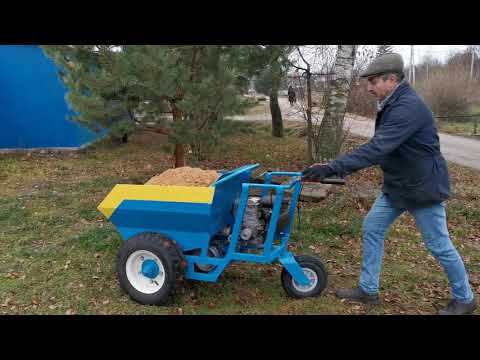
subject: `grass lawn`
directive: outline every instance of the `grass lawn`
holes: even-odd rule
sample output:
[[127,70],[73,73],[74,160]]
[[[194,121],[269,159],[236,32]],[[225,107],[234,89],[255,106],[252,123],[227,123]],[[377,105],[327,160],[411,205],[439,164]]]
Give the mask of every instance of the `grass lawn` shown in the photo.
[[[160,134],[142,133],[133,136],[128,144],[118,147],[104,143],[78,153],[56,153],[6,154],[0,156],[0,314],[431,314],[444,305],[449,295],[448,283],[440,267],[425,249],[411,217],[405,213],[393,226],[386,241],[382,281],[382,305],[374,307],[339,301],[332,292],[335,287],[355,285],[359,274],[361,258],[361,222],[373,202],[375,192],[381,185],[381,172],[376,168],[367,169],[349,177],[347,187],[337,188],[321,203],[302,203],[301,222],[295,224],[291,244],[295,254],[317,254],[325,263],[329,272],[329,285],[320,298],[301,300],[287,298],[280,284],[280,265],[235,264],[228,268],[216,284],[186,281],[179,288],[174,304],[168,307],[142,306],[133,302],[119,288],[115,270],[116,253],[122,241],[113,226],[95,209],[116,183],[141,183],[172,166],[172,160],[166,149],[166,139]],[[189,160],[189,165],[212,169],[229,169],[249,163],[261,163],[264,170],[301,170],[304,166],[305,140],[289,134],[283,139],[271,138],[268,126],[244,124],[238,134],[227,139],[227,146],[222,148],[207,161],[199,162]],[[454,195],[448,204],[448,218],[452,239],[462,255],[468,268],[475,291],[480,294],[480,173],[450,163]],[[346,149],[357,146],[365,140],[352,137]]]
[[[448,119],[440,119],[437,123],[440,131],[446,133],[457,135],[470,136],[475,133],[475,118],[468,118],[467,121],[452,121]],[[470,110],[470,114],[480,114],[480,105],[473,105]],[[476,133],[479,135],[475,136],[480,139],[480,115],[477,121],[477,126]]]
[[[446,121],[442,120],[437,122],[439,131],[443,133],[466,136],[472,136],[474,133],[474,120],[472,119],[467,122]],[[480,118],[477,125],[477,134],[480,135]],[[476,137],[480,138],[480,136]]]

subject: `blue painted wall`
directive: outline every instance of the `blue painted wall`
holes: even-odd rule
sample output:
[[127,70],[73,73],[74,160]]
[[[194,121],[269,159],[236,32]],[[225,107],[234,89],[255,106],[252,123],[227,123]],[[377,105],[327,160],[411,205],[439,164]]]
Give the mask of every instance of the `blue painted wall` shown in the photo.
[[55,63],[45,55],[40,47],[35,45],[0,45],[0,149],[64,148],[77,148],[87,144],[100,136],[81,125],[67,119],[67,115],[72,113],[65,99],[66,89],[59,77]]

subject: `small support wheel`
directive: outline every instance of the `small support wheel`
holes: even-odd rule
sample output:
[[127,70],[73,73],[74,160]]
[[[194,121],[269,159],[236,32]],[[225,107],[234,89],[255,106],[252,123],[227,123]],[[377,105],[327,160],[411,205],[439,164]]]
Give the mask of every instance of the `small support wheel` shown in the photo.
[[305,275],[310,279],[310,284],[306,285],[301,285],[295,281],[287,270],[284,267],[281,274],[281,281],[284,289],[289,296],[300,299],[301,298],[320,296],[323,290],[326,288],[327,284],[328,274],[326,269],[322,262],[316,257],[304,255],[306,256],[295,256],[295,259],[303,270]]
[[178,249],[173,241],[158,234],[150,233],[142,233],[130,239],[124,243],[119,252],[117,259],[117,272],[121,288],[135,301],[141,304],[148,305],[163,305],[167,303],[174,294],[176,282],[181,274],[181,257]]

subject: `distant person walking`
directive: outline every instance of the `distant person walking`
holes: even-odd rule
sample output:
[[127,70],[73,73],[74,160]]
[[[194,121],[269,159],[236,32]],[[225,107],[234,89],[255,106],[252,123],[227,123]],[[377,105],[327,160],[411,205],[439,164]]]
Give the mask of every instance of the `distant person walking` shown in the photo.
[[288,91],[288,98],[291,106],[293,106],[294,103],[296,103],[296,95],[295,91],[294,91],[292,86],[289,86]]

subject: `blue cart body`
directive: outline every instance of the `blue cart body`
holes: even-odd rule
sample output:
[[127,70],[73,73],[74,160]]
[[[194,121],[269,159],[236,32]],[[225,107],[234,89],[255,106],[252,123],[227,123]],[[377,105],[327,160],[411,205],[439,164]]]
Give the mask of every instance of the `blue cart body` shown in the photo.
[[[209,187],[193,187],[146,185],[117,185],[99,206],[99,210],[115,225],[123,239],[127,240],[141,233],[156,233],[174,240],[183,253],[187,263],[185,278],[211,282],[216,282],[226,267],[233,261],[240,261],[260,263],[271,263],[278,260],[300,285],[307,285],[309,280],[287,247],[301,189],[300,172],[268,172],[264,174],[264,183],[259,184],[250,182],[251,174],[260,164],[244,166],[228,172],[222,172],[216,182]],[[246,253],[241,247],[239,241],[242,223],[251,188],[260,190],[263,196],[274,191],[275,197],[272,212],[263,246],[259,253]],[[231,229],[225,249],[221,257],[213,257],[208,254],[210,243],[226,228]],[[289,214],[289,223],[280,230],[278,224],[283,200],[287,191],[290,191]],[[271,183],[272,176],[282,176],[291,178],[287,184],[277,185]],[[195,265],[211,266],[212,270],[206,273],[198,271]],[[192,250],[197,250],[193,256]]]

